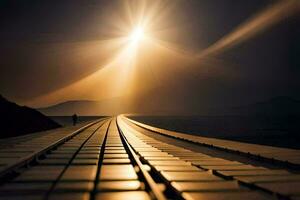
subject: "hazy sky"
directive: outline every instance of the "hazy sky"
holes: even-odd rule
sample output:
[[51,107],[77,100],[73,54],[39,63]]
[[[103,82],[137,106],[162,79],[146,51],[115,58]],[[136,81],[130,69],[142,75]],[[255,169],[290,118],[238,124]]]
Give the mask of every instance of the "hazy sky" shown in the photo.
[[[121,96],[136,96],[140,99],[152,96],[162,97],[161,101],[170,101],[170,105],[187,104],[194,106],[212,104],[239,104],[266,99],[275,96],[285,95],[299,97],[299,38],[300,32],[299,13],[291,16],[285,16],[270,28],[261,31],[253,37],[241,41],[238,45],[219,54],[198,60],[190,57],[198,54],[254,17],[260,12],[279,2],[270,0],[185,0],[136,1],[110,0],[28,0],[24,1],[14,0],[1,0],[0,8],[0,93],[6,97],[19,103],[34,106],[43,106],[73,99],[106,99]],[[150,25],[146,28],[153,41],[141,43],[137,49],[124,51],[126,44],[117,41],[119,37],[126,38],[135,25],[138,17],[149,17]]]

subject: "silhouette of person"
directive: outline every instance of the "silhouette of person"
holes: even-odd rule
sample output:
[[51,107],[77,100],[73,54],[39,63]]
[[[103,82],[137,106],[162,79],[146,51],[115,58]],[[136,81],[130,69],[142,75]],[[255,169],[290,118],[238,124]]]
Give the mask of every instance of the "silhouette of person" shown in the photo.
[[73,115],[72,116],[73,126],[75,126],[76,125],[78,120],[78,116],[75,114]]

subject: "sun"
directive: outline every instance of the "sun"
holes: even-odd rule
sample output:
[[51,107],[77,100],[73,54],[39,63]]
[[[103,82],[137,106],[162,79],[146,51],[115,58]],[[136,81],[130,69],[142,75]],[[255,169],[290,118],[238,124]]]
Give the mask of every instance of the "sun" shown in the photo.
[[131,42],[136,43],[140,42],[144,37],[144,29],[141,27],[136,27],[131,33],[129,38]]

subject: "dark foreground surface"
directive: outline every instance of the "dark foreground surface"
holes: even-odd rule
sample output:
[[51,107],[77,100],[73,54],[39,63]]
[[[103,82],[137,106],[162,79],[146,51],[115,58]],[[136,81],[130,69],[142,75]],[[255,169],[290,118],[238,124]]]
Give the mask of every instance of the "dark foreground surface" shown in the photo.
[[201,136],[217,138],[233,140],[251,143],[268,145],[273,146],[300,149],[300,133],[299,128],[300,120],[300,116],[278,116],[274,117],[266,116],[131,116],[130,118],[146,124],[170,130],[192,134]]

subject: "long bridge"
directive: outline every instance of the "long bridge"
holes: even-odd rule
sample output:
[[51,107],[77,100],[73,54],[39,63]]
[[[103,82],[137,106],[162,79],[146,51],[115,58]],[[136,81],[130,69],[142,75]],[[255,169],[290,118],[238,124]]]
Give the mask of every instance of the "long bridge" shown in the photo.
[[249,199],[257,200],[274,199],[285,199],[300,200],[300,150],[259,145],[226,140],[203,137],[156,128],[130,119],[123,115],[115,117],[109,117],[78,125],[28,135],[11,139],[0,140],[0,199],[20,199],[24,200],[57,199],[85,200],[89,199],[114,200],[149,200],[154,199],[161,200],[168,199],[209,200],[220,199],[224,200]]

